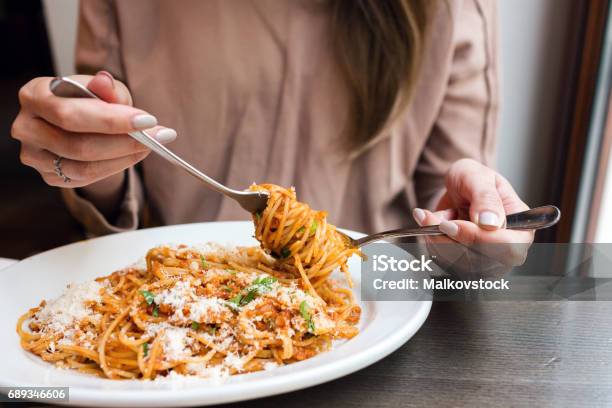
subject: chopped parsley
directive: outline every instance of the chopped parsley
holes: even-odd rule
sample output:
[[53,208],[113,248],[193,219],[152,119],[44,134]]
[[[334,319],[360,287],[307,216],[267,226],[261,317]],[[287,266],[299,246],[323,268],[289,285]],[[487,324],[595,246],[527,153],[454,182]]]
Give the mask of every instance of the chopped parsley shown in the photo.
[[144,343],[142,346],[143,350],[143,354],[145,358],[148,354],[149,350],[149,343]]
[[300,303],[300,312],[305,321],[306,321],[309,334],[310,333],[315,334],[315,327],[310,310],[310,308],[306,300],[305,300]]
[[195,321],[194,320],[191,324],[191,328],[194,330],[198,330],[200,326],[200,323]]
[[228,305],[230,305],[230,307],[237,307],[239,306],[243,296],[240,294],[237,295],[233,297],[228,300]]
[[211,335],[215,335],[217,328],[216,326],[213,326],[209,328],[209,332]]
[[283,247],[281,250],[280,254],[282,258],[289,258],[287,257],[291,256],[291,252],[288,247]]
[[158,317],[159,315],[159,306],[155,303],[154,298],[155,300],[155,296],[152,292],[145,290],[138,291],[143,297],[148,306],[153,306],[151,312],[154,317]]
[[228,300],[227,305],[233,309],[237,310],[236,309],[249,303],[257,297],[268,292],[272,289],[272,285],[278,280],[275,277],[270,276],[266,277],[259,277],[254,280],[253,281],[250,286],[245,289],[242,293],[240,293]]
[[230,306],[234,309],[236,309],[249,303],[256,297],[257,293],[255,289],[248,289],[245,295],[241,293],[233,297],[228,301]]
[[269,276],[265,277],[259,277],[254,280],[251,285],[251,287],[257,287],[258,290],[263,293],[270,291],[272,289],[272,285],[278,280],[274,277],[272,276]]
[[146,290],[141,290],[140,293],[144,298],[147,304],[150,305],[154,303],[154,299],[155,295],[151,292]]
[[202,255],[200,256],[202,268],[207,269],[208,267],[208,265],[206,259]]
[[240,306],[245,305],[249,303],[253,300],[254,300],[257,295],[257,289],[249,289],[247,293],[240,299]]

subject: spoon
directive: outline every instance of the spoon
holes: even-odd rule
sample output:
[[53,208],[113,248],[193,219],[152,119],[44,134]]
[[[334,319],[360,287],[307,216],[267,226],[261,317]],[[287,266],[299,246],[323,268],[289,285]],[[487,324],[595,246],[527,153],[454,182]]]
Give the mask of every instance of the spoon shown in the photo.
[[[256,213],[265,209],[269,196],[267,192],[255,191],[242,191],[231,189],[206,175],[184,160],[153,138],[144,131],[136,131],[128,133],[130,136],[150,149],[168,161],[183,169],[191,175],[203,182],[206,186],[235,200],[243,208],[251,213]],[[50,89],[53,94],[59,97],[80,98],[91,98],[100,99],[95,94],[79,83],[67,77],[57,77],[52,80],[50,84]]]
[[[556,224],[559,220],[561,215],[560,211],[556,206],[548,205],[530,209],[522,212],[511,214],[506,217],[506,229],[517,230],[535,230],[547,228]],[[429,236],[444,235],[439,229],[439,225],[424,227],[392,230],[369,235],[359,239],[354,239],[343,233],[338,231],[345,240],[347,246],[357,248],[361,247],[372,242],[393,238],[420,236]]]

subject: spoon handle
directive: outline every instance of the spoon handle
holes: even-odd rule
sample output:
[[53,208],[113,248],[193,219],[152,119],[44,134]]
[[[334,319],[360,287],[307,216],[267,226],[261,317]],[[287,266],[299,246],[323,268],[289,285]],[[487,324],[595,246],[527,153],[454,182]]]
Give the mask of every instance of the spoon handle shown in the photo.
[[[506,217],[506,229],[517,230],[536,230],[550,227],[556,224],[560,218],[561,212],[556,206],[548,205],[530,209],[522,212],[511,214]],[[353,241],[353,246],[360,247],[371,242],[394,238],[420,236],[430,235],[428,236],[443,235],[438,225],[415,228],[391,230],[370,235]]]

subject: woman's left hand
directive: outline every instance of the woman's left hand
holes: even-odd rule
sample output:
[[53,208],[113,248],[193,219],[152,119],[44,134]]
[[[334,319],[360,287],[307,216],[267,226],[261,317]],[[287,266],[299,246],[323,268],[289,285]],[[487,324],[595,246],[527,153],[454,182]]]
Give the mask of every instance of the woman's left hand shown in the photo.
[[419,225],[424,226],[440,224],[440,230],[447,236],[427,237],[428,244],[440,244],[457,242],[468,248],[475,249],[479,252],[506,266],[521,265],[525,260],[528,249],[534,238],[534,232],[504,229],[506,215],[530,209],[519,197],[510,184],[505,178],[493,170],[476,161],[469,159],[462,159],[452,165],[446,177],[446,190],[440,199],[434,212],[417,208],[413,212],[413,216]]

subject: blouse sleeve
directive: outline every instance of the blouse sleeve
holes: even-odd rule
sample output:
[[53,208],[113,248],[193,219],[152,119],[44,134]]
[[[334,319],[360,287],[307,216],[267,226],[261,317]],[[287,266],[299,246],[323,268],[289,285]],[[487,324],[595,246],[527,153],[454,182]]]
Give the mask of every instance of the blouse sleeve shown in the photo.
[[138,228],[140,215],[142,211],[143,196],[144,196],[140,178],[133,167],[126,170],[125,192],[121,200],[116,218],[111,221],[106,218],[94,205],[92,202],[84,198],[74,189],[62,188],[62,196],[71,214],[82,224],[89,235],[98,236],[118,232],[134,230]]
[[439,113],[417,165],[414,178],[418,204],[421,208],[434,208],[444,188],[444,177],[452,163],[463,158],[471,158],[489,166],[493,165],[496,141],[497,121],[499,107],[498,76],[498,35],[496,2],[492,0],[465,0],[454,16],[453,51],[446,92]]
[[[94,74],[100,70],[106,70],[119,80],[125,80],[121,59],[119,33],[114,1],[108,0],[80,0],[79,12],[78,31],[75,59],[76,69],[79,74]],[[126,171],[125,191],[120,204],[116,218],[112,220],[106,219],[102,213],[92,203],[81,196],[76,189],[62,189],[62,195],[67,206],[72,215],[83,225],[88,233],[94,235],[103,235],[111,233],[137,229],[139,225],[139,218],[142,211],[144,196],[142,182],[137,172],[133,167]]]

